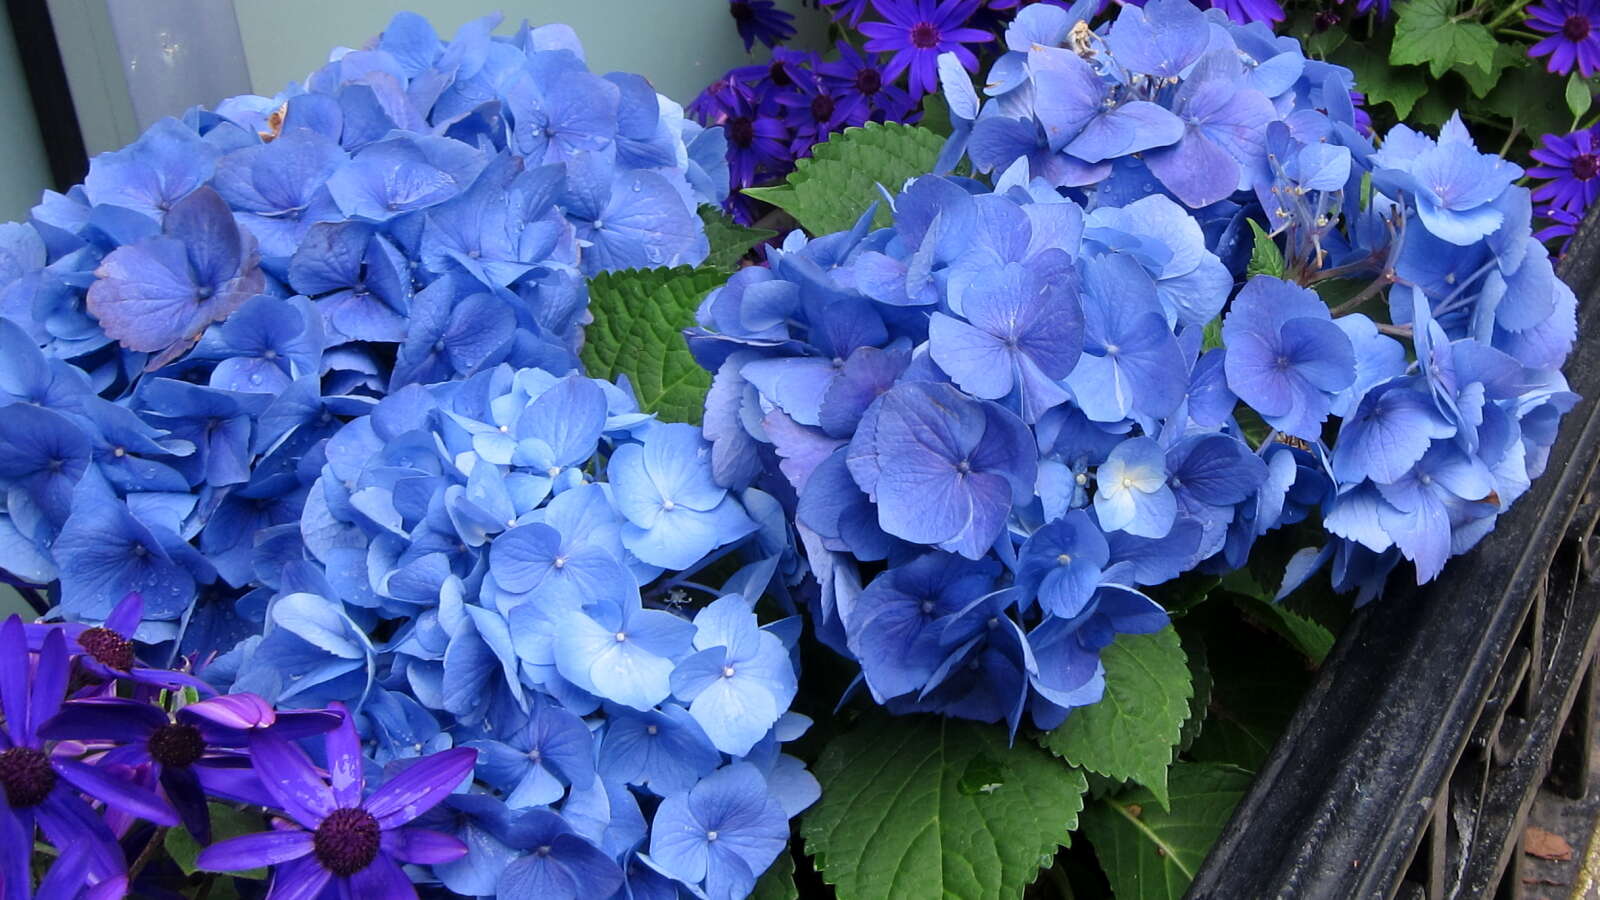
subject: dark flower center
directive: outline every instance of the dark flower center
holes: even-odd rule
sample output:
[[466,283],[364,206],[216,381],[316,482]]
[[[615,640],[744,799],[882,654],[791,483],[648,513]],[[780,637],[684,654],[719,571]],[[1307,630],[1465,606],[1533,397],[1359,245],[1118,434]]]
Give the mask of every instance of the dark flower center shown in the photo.
[[919,49],[931,49],[937,47],[940,42],[940,31],[933,23],[923,22],[915,25],[910,29],[910,38],[913,46]]
[[810,108],[813,118],[818,122],[825,123],[829,121],[835,112],[835,102],[831,96],[820,94],[811,100]]
[[1590,35],[1592,27],[1588,17],[1581,15],[1572,15],[1567,18],[1563,24],[1562,33],[1567,40],[1574,42],[1582,41]]
[[371,814],[360,808],[341,808],[332,812],[316,829],[313,835],[313,845],[315,858],[330,872],[341,877],[349,876],[366,868],[376,857],[380,848],[381,833],[379,824]]
[[769,68],[769,78],[774,85],[780,87],[786,87],[793,84],[793,79],[787,71],[785,63],[781,61],[774,61]]
[[156,729],[148,740],[148,750],[152,758],[161,765],[181,768],[190,766],[203,755],[206,746],[199,730],[195,726],[184,724],[169,724]]
[[740,2],[740,0],[736,0],[730,4],[730,14],[736,21],[742,24],[753,21],[756,17],[755,13],[748,2]]
[[195,290],[195,295],[197,299],[203,301],[211,298],[214,293],[213,287],[209,285],[200,285]]
[[1580,180],[1590,180],[1600,173],[1600,157],[1592,153],[1584,153],[1575,157],[1572,162],[1571,169],[1575,177]]
[[1314,31],[1323,32],[1328,30],[1340,22],[1340,16],[1335,12],[1331,10],[1325,10],[1317,13],[1314,17],[1313,22]]
[[855,82],[857,90],[864,95],[871,95],[880,91],[882,86],[882,75],[877,69],[867,68],[857,72]]
[[39,804],[46,798],[55,785],[57,777],[45,753],[37,749],[22,747],[13,747],[0,753],[0,786],[4,791],[8,804],[15,808],[31,807]]
[[125,672],[130,670],[135,662],[134,648],[131,641],[114,631],[103,627],[92,627],[81,633],[78,640],[81,646],[93,659],[111,669]]
[[754,124],[748,117],[736,117],[728,120],[725,124],[727,138],[735,145],[742,148],[751,146],[755,136]]

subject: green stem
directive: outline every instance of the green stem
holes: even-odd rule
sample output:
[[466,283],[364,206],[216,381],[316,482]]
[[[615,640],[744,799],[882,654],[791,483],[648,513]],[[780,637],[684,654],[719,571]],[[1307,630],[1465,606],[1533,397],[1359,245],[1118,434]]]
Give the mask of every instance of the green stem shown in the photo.
[[1492,19],[1485,25],[1488,29],[1493,30],[1521,13],[1524,8],[1529,4],[1530,0],[1516,0],[1512,4]]
[[1536,42],[1540,41],[1548,35],[1542,36],[1522,29],[1509,27],[1503,27],[1496,32],[1500,35]]
[[1515,141],[1520,134],[1523,126],[1515,120],[1513,120],[1513,126],[1508,134],[1507,138],[1500,150],[1498,156],[1504,158],[1511,149]]
[[158,849],[163,846],[165,835],[168,829],[164,827],[157,827],[140,854],[129,868],[127,877],[130,885],[142,870],[154,857]]

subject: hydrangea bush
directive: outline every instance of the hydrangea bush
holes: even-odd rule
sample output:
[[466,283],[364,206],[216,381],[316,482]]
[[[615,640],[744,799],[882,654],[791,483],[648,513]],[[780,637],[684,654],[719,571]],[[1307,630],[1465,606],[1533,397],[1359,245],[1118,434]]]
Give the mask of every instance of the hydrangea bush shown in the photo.
[[[1248,21],[1283,18],[1273,3],[1094,5],[849,0],[824,4],[865,38],[829,62],[784,49],[702,94],[693,121],[636,75],[591,73],[571,29],[472,21],[447,43],[411,14],[276,97],[240,97],[160,123],[0,236],[0,569],[46,623],[0,626],[0,843],[44,848],[0,867],[0,895],[117,897],[129,892],[597,897],[794,897],[825,882],[840,896],[1021,896],[1088,895],[1184,884],[1350,605],[1376,599],[1393,572],[1422,583],[1479,540],[1542,470],[1571,395],[1562,377],[1577,307],[1532,231],[1533,200],[1517,166],[1479,150],[1458,118],[1431,135],[1398,125],[1374,142],[1352,71]],[[754,198],[782,209],[802,226],[759,253],[714,207]],[[791,34],[790,14],[760,0],[729,5],[747,49]]]

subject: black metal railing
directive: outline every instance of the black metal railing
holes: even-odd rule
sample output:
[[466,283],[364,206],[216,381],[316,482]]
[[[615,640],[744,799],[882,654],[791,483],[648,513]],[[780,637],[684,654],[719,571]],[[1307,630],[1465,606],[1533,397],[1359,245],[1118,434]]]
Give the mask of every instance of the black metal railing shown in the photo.
[[1519,843],[1537,789],[1548,779],[1577,797],[1588,787],[1600,614],[1600,485],[1594,477],[1600,454],[1600,225],[1592,215],[1571,246],[1559,272],[1579,297],[1579,338],[1566,370],[1572,388],[1584,398],[1564,420],[1547,471],[1478,547],[1449,565],[1440,579],[1421,589],[1399,589],[1356,613],[1189,889],[1194,900],[1244,900],[1248,898],[1515,898],[1522,890]]

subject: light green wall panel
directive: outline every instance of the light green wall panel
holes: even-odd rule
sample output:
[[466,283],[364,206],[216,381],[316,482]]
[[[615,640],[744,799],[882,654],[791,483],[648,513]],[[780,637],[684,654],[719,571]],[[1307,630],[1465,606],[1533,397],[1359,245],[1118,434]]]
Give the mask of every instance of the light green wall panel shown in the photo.
[[[428,18],[446,39],[463,23],[497,9],[506,15],[502,32],[510,32],[524,18],[535,24],[558,22],[573,26],[584,44],[590,67],[598,72],[625,70],[647,75],[659,91],[685,104],[725,69],[750,61],[734,28],[726,0],[546,0],[474,4],[446,0],[234,0],[253,90],[271,96],[290,81],[298,81],[327,60],[328,51],[335,46],[357,46],[381,30],[396,11],[411,10]],[[799,0],[782,0],[779,5],[796,14],[797,46],[820,47],[825,39],[827,13],[801,7]],[[767,50],[757,43],[755,59],[767,59]]]
[[10,26],[9,18],[0,13],[0,149],[0,207],[0,222],[24,218],[30,208],[38,202],[41,193],[50,183],[47,163]]

